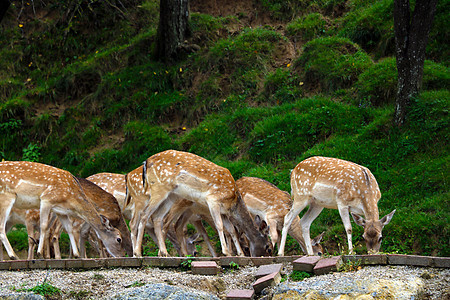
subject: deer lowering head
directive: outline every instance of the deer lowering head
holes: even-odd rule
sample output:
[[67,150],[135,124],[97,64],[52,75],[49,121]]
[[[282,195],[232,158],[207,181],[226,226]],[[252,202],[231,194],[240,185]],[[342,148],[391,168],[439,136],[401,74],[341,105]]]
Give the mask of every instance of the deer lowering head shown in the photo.
[[129,211],[127,211],[127,207],[125,202],[126,198],[126,186],[125,177],[126,175],[121,174],[102,172],[104,173],[98,173],[90,176],[86,178],[88,180],[94,183],[100,187],[107,192],[113,195],[116,199],[119,204],[121,210],[125,217],[125,218],[130,219],[129,215]]
[[[122,239],[119,231],[111,226],[106,218],[98,213],[80,185],[79,181],[69,172],[47,165],[31,162],[0,162],[0,237],[9,255],[13,259],[17,258],[5,234],[5,226],[7,218],[13,206],[19,209],[40,209],[40,233],[38,255],[42,257],[44,244],[44,240],[47,238],[50,212],[55,211],[69,235],[74,254],[79,255],[77,245],[72,232],[71,223],[68,218],[72,216],[81,218],[90,224],[99,236],[103,237],[105,242],[110,243],[111,249],[113,244],[121,244]],[[115,256],[120,253],[110,253]]]
[[[183,198],[208,209],[218,232],[221,243],[223,254],[229,255],[228,249],[224,235],[224,225],[228,226],[222,217],[224,215],[247,236],[251,246],[250,250],[252,256],[269,255],[268,251],[271,245],[267,237],[259,231],[251,217],[236,187],[233,177],[228,170],[194,154],[172,150],[168,150],[149,157],[144,164],[144,192],[150,196],[150,202],[149,209],[150,215],[165,203],[175,203]],[[237,241],[238,237],[234,235],[233,240]],[[155,233],[160,229],[155,226]]]
[[[133,255],[130,233],[123,216],[118,202],[114,196],[87,179],[82,178],[78,178],[82,188],[91,201],[97,211],[106,218],[112,227],[119,230],[122,240],[121,244],[115,243],[110,243],[105,246],[108,252],[119,252],[124,248],[127,253],[130,257]],[[98,237],[102,242],[104,237]],[[115,247],[115,249],[110,249],[107,247]]]
[[[284,222],[281,245],[278,254],[283,255],[287,232],[294,218],[309,204],[309,209],[300,221],[308,255],[313,255],[309,237],[309,229],[311,224],[324,208],[338,209],[346,231],[348,241],[349,253],[353,252],[352,239],[352,229],[349,214],[351,212],[357,223],[364,227],[364,238],[366,242],[368,252],[372,253],[379,250],[381,242],[381,233],[384,226],[391,220],[395,210],[380,220],[378,209],[378,202],[381,196],[377,181],[369,169],[351,162],[334,158],[320,157],[311,157],[299,163],[291,173],[291,184],[293,200],[292,208],[286,216]],[[366,219],[362,219],[359,215],[364,215]]]
[[[235,182],[250,213],[258,223],[260,218],[267,222],[272,243],[274,248],[276,243],[280,244],[281,236],[285,215],[289,212],[291,205],[291,198],[289,193],[281,190],[273,184],[265,180],[254,177],[242,177]],[[306,253],[305,245],[300,227],[300,218],[296,215],[289,230],[289,234],[299,243],[304,253]],[[311,241],[314,255],[322,255],[323,249],[320,243],[323,233]]]

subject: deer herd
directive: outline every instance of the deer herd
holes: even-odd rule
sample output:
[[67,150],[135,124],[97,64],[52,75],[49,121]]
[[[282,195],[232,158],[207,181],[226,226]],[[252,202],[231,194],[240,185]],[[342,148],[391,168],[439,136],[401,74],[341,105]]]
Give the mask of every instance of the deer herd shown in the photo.
[[[148,234],[158,246],[158,256],[169,256],[165,241],[169,239],[180,256],[196,255],[195,242],[201,235],[212,257],[218,255],[203,224],[209,224],[219,237],[221,253],[226,256],[237,255],[248,255],[253,257],[274,255],[274,248],[278,247],[278,255],[283,256],[288,233],[298,242],[303,252],[308,255],[321,255],[324,251],[320,244],[323,233],[311,240],[310,235],[310,225],[324,208],[338,209],[347,235],[349,253],[353,251],[350,213],[356,224],[365,227],[363,236],[369,254],[378,252],[382,241],[382,228],[392,220],[395,210],[380,220],[377,203],[381,195],[376,179],[367,168],[345,160],[315,156],[300,162],[291,173],[291,195],[265,180],[253,177],[243,177],[235,181],[229,170],[191,153],[172,150],[167,150],[149,157],[142,165],[125,175],[112,173],[97,173],[86,178],[79,178],[64,170],[44,164],[24,161],[0,161],[0,239],[10,259],[19,259],[5,234],[16,224],[25,224],[29,238],[28,259],[33,259],[36,245],[38,258],[61,258],[59,239],[62,229],[69,234],[71,257],[86,257],[86,243],[87,239],[101,257],[141,256],[144,233]],[[192,236],[187,235],[187,224],[191,224],[198,232]],[[299,213],[308,206],[307,212],[300,218]]]

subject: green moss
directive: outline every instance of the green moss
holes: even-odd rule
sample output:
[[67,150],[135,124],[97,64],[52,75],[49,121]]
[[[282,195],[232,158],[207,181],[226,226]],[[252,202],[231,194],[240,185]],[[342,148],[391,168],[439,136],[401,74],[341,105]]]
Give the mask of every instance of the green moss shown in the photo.
[[[357,89],[360,103],[368,103],[377,106],[387,104],[393,104],[395,101],[395,97],[397,89],[397,76],[396,59],[392,57],[381,60],[370,67],[360,75],[354,87]],[[450,85],[450,73],[447,67],[431,61],[426,60],[424,66],[423,86],[422,87],[424,90],[443,89]]]
[[311,89],[315,89],[319,86],[321,90],[330,92],[338,89],[350,87],[358,78],[358,76],[368,68],[373,65],[371,58],[356,44],[345,38],[330,37],[314,39],[305,45],[302,54],[296,62],[296,66],[301,68],[305,75],[305,86]]
[[346,37],[361,46],[366,52],[375,52],[375,56],[376,58],[392,55],[395,53],[394,48],[393,11],[393,0],[385,0],[381,1],[377,1],[372,4],[364,3],[364,5],[354,9],[342,17],[338,31],[338,36]]
[[286,30],[287,35],[296,40],[304,41],[304,42],[320,37],[324,35],[330,22],[329,20],[319,13],[312,13],[305,16],[298,18],[291,22],[287,25]]

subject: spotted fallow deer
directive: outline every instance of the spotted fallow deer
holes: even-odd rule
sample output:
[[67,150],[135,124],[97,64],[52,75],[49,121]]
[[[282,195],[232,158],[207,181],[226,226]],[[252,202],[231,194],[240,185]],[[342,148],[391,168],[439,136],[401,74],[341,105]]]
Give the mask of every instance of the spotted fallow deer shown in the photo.
[[[136,243],[137,229],[140,219],[140,212],[148,203],[148,196],[143,194],[143,187],[142,174],[143,168],[141,165],[137,170],[137,172],[131,172],[127,175],[105,172],[92,175],[86,178],[88,180],[93,182],[106,191],[114,196],[117,200],[124,216],[126,219],[131,220],[130,225],[134,243]],[[195,255],[196,248],[194,244],[198,237],[198,235],[190,236],[186,241],[186,247],[182,247],[176,237],[175,233],[170,231],[166,232],[168,238],[180,255],[182,255],[181,249],[187,248],[188,255]],[[156,244],[157,241],[151,220],[145,224],[145,229]],[[131,191],[127,198],[127,181],[130,185],[129,190]],[[133,249],[137,248],[141,249],[141,246],[137,245]],[[134,210],[137,206],[138,211]]]
[[[113,195],[116,199],[125,218],[125,219],[130,220],[131,218],[131,205],[127,205],[126,200],[126,175],[106,172],[94,174],[86,178],[88,180],[94,183],[100,187],[107,192]],[[141,180],[141,184],[143,187],[143,183]]]
[[[290,210],[292,202],[289,193],[281,190],[273,184],[263,179],[252,177],[242,177],[235,182],[249,211],[253,217],[259,216],[268,223],[271,240],[274,248],[276,244],[280,245],[281,235],[285,216]],[[307,254],[300,226],[300,219],[297,215],[293,221],[288,233],[298,242],[303,252]],[[322,255],[323,249],[320,243],[323,233],[311,241],[314,255]]]
[[[228,226],[223,220],[222,215],[226,216],[234,226],[238,227],[246,236],[250,244],[250,252],[252,256],[259,256],[270,255],[271,245],[267,235],[263,235],[256,226],[244,203],[233,178],[228,169],[219,166],[199,156],[190,153],[172,150],[168,150],[151,156],[144,162],[144,193],[150,196],[148,210],[149,216],[158,210],[165,215],[173,204],[180,200],[185,199],[208,209],[212,217],[220,239],[223,255],[230,255],[224,234],[224,226]],[[161,255],[167,255],[161,227],[155,223],[155,230]],[[227,228],[228,232],[233,235],[233,229]],[[238,241],[238,236],[233,236],[234,241]],[[235,243],[237,248],[241,246]]]
[[[111,226],[118,229],[122,237],[122,246],[130,257],[133,255],[130,233],[123,216],[122,211],[118,202],[114,196],[92,182],[83,178],[77,178],[82,188],[98,212],[109,220]],[[90,224],[87,222],[82,225],[81,230],[80,242],[80,246],[84,248],[84,242],[88,237]]]
[[[278,255],[284,255],[284,249],[287,233],[295,217],[309,204],[309,209],[300,221],[308,255],[314,254],[310,243],[310,226],[314,219],[319,215],[323,208],[338,209],[346,231],[348,241],[349,253],[353,253],[352,238],[352,228],[349,216],[349,211],[357,224],[365,227],[363,236],[369,253],[374,253],[379,251],[382,239],[382,228],[389,223],[393,216],[395,210],[380,219],[377,204],[381,196],[377,181],[369,169],[354,163],[340,159],[323,157],[311,157],[299,163],[291,173],[291,184],[293,199],[292,208],[285,217],[281,242]],[[365,219],[359,215],[364,214]]]
[[108,219],[97,212],[93,205],[82,189],[78,180],[70,172],[51,166],[34,162],[18,161],[0,162],[0,238],[10,258],[14,260],[18,258],[11,246],[5,234],[5,227],[8,216],[13,206],[19,209],[40,209],[40,234],[38,250],[38,256],[43,257],[44,241],[47,237],[51,211],[55,212],[69,235],[70,241],[76,256],[80,256],[78,250],[69,219],[71,216],[78,217],[89,223],[94,229],[97,235],[104,243],[108,251],[114,256],[123,256],[124,252],[120,232],[115,228],[111,226]]

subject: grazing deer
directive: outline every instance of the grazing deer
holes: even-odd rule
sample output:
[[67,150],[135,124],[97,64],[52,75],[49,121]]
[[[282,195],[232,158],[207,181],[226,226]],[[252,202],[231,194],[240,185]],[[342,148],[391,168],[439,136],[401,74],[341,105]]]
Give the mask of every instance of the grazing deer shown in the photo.
[[[130,225],[134,243],[136,243],[136,247],[133,246],[133,249],[141,249],[142,241],[138,246],[136,240],[136,239],[140,221],[140,212],[148,202],[148,196],[143,194],[143,189],[142,174],[143,168],[141,165],[137,170],[126,175],[105,172],[92,175],[86,178],[116,197],[123,214],[126,219],[131,220]],[[169,230],[167,233],[167,237],[181,256],[181,248],[185,249],[186,247],[182,247],[176,237],[175,233]],[[186,242],[187,244],[187,255],[195,255],[195,243],[199,235],[195,235],[188,238]],[[145,223],[145,229],[157,244],[157,241],[151,220]],[[127,197],[127,181],[130,185],[130,192]],[[138,257],[141,254],[137,253]]]
[[[383,227],[389,223],[393,216],[395,210],[380,220],[377,204],[381,196],[377,181],[369,169],[351,162],[334,158],[320,157],[311,157],[299,163],[291,173],[291,184],[293,199],[292,208],[285,217],[280,246],[278,255],[284,255],[284,249],[287,233],[295,217],[309,204],[309,209],[300,221],[303,235],[308,255],[312,255],[313,251],[311,246],[309,229],[312,222],[319,215],[323,208],[338,209],[347,234],[349,253],[353,253],[352,238],[352,229],[349,216],[349,211],[357,224],[365,227],[363,236],[369,253],[378,252],[381,244]],[[360,215],[365,215],[365,221]]]
[[[113,173],[104,172],[92,175],[86,178],[88,180],[94,183],[100,187],[107,192],[113,195],[116,199],[125,218],[125,219],[130,220],[131,218],[131,205],[127,206],[126,199],[126,175]],[[141,182],[142,186],[144,184]]]
[[79,256],[77,245],[73,235],[70,217],[78,217],[89,223],[94,229],[97,235],[104,243],[108,251],[114,256],[123,256],[124,250],[122,244],[122,238],[119,231],[111,226],[107,218],[97,212],[90,200],[81,187],[79,182],[70,172],[51,166],[34,162],[18,161],[0,162],[0,238],[10,258],[14,260],[18,258],[11,246],[6,236],[5,227],[8,217],[13,206],[19,209],[40,209],[40,234],[38,250],[38,256],[43,257],[44,241],[47,237],[51,211],[55,212],[68,233],[75,256]]
[[[292,202],[289,193],[283,191],[268,181],[254,177],[242,177],[235,182],[251,215],[255,217],[260,216],[268,225],[273,248],[276,244],[280,245],[281,235],[285,215],[289,212]],[[300,218],[296,215],[288,232],[299,244],[303,252],[307,253],[300,226]],[[322,255],[323,249],[320,243],[323,233],[311,241],[314,255]]]
[[[98,212],[109,220],[111,226],[119,230],[122,237],[122,246],[130,257],[133,255],[132,244],[129,230],[124,219],[119,203],[114,196],[92,182],[83,178],[77,178],[82,188]],[[84,234],[80,235],[80,247],[83,247],[83,254],[85,254],[85,250],[84,243],[88,236],[90,224],[86,222],[81,226],[81,230]]]
[[[232,176],[228,169],[219,166],[201,157],[190,153],[172,150],[168,150],[151,156],[144,162],[144,193],[150,196],[148,210],[149,216],[158,210],[165,215],[173,204],[182,199],[186,199],[200,206],[208,209],[212,217],[220,239],[223,255],[230,255],[224,234],[224,226],[228,223],[223,221],[222,215],[226,216],[234,226],[238,227],[246,236],[250,244],[250,252],[252,256],[270,255],[271,247],[267,236],[263,235],[256,226],[243,201]],[[168,255],[163,238],[162,229],[158,224],[154,224],[159,248],[161,255]],[[236,242],[239,237],[233,235],[233,228],[226,228],[232,236]],[[236,247],[240,249],[240,245],[235,243]]]

